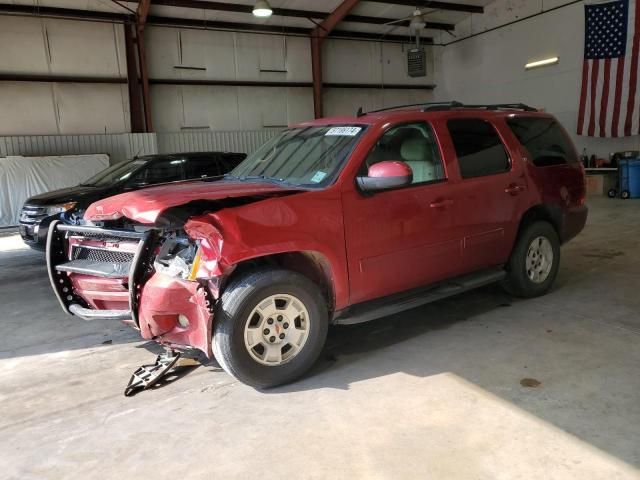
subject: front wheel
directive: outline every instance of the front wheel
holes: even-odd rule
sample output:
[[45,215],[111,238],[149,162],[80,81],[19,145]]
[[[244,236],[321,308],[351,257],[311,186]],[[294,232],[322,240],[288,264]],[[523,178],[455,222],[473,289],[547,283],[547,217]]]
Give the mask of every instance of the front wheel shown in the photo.
[[326,339],[328,327],[327,306],[318,286],[302,275],[291,271],[276,269],[265,269],[240,276],[228,285],[218,303],[214,320],[213,349],[215,358],[226,372],[244,383],[257,388],[269,388],[294,381],[310,369],[320,354]]
[[544,221],[538,221],[527,226],[521,233],[507,265],[507,276],[503,283],[505,290],[515,296],[531,298],[544,295],[552,286],[558,271],[560,259],[560,243],[558,235],[552,225]]

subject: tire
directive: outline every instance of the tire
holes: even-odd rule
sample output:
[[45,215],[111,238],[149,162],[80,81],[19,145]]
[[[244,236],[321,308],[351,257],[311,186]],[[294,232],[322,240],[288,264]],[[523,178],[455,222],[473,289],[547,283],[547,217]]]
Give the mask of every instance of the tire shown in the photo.
[[[503,286],[508,293],[518,297],[531,298],[543,295],[550,289],[557,275],[560,261],[560,243],[558,235],[554,228],[550,223],[543,221],[538,221],[526,226],[519,236],[510,258],[506,267],[507,276],[503,282]],[[550,251],[552,258],[548,259]]]
[[[217,305],[214,318],[213,349],[215,358],[225,371],[243,383],[261,389],[282,385],[296,380],[311,368],[319,356],[325,344],[328,327],[328,316],[327,305],[319,287],[307,278],[295,272],[279,269],[264,269],[243,275],[231,281],[223,293]],[[260,343],[251,348],[249,344],[254,343],[254,339],[259,339]],[[300,348],[292,347],[296,343],[301,344]],[[280,363],[276,360],[280,351]],[[280,341],[280,335],[286,336]]]
[[627,199],[631,198],[629,197],[631,196],[629,191],[627,190],[623,190],[621,193],[621,198],[626,200]]
[[617,194],[617,190],[615,189],[610,189],[608,192],[608,197],[611,198],[616,198]]

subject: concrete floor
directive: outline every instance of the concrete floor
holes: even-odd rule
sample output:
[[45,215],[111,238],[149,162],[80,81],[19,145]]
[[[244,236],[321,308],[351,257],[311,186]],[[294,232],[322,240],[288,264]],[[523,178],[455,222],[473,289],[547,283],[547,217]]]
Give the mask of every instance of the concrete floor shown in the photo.
[[122,393],[131,371],[154,360],[155,346],[140,342],[135,332],[110,322],[85,322],[63,315],[50,289],[41,255],[24,249],[14,235],[0,238],[0,448],[1,477],[26,479],[147,478],[244,478],[525,479],[540,478],[613,479],[640,478],[640,275],[640,202],[592,199],[589,225],[582,235],[563,249],[562,268],[554,291],[544,298],[515,302],[494,286],[365,325],[332,329],[326,353],[309,377],[293,385],[263,394],[236,382],[214,366],[199,367],[164,387],[126,399]]

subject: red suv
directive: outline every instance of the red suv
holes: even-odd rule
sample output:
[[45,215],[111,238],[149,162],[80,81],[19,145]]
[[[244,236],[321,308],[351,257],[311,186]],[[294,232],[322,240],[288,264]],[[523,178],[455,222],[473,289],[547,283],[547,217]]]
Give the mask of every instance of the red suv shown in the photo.
[[269,387],[292,381],[308,371],[322,350],[329,324],[353,324],[392,314],[493,282],[501,282],[510,294],[529,298],[547,293],[558,272],[561,245],[582,231],[587,217],[584,173],[573,144],[560,124],[551,116],[521,104],[465,106],[456,102],[402,107],[348,117],[319,119],[284,130],[223,178],[169,185],[121,194],[92,204],[84,215],[90,226],[52,224],[46,256],[52,285],[65,311],[85,319],[120,319],[139,330],[143,338],[152,339],[174,350],[197,349],[215,358],[227,372],[254,387]]

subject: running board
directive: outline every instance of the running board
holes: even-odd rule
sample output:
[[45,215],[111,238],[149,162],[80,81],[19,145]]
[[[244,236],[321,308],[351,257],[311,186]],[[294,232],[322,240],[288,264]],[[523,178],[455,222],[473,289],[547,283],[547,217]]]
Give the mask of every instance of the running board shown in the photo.
[[487,270],[455,278],[419,291],[406,292],[363,303],[337,313],[333,323],[337,325],[352,325],[366,322],[418,307],[483,286],[498,282],[506,276],[506,272],[502,268],[498,269]]

